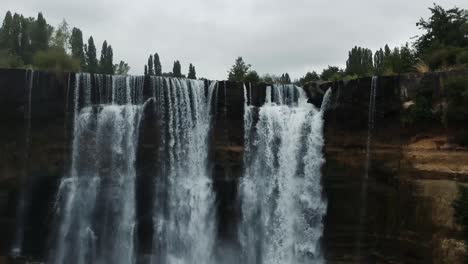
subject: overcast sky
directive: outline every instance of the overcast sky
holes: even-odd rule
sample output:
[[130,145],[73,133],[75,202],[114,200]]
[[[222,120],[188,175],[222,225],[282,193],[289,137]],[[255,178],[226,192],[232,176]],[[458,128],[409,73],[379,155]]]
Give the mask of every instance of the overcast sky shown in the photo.
[[[37,12],[43,12],[49,24],[56,26],[64,17],[72,27],[76,26],[82,30],[86,41],[89,36],[93,36],[99,51],[102,41],[106,40],[113,46],[115,63],[122,59],[130,64],[132,74],[142,74],[144,65],[150,53],[158,52],[161,58],[163,71],[172,71],[173,60],[180,60],[185,74],[189,63],[193,63],[196,67],[198,77],[204,77],[212,79],[225,79],[228,71],[237,56],[241,56],[261,75],[265,73],[280,74],[288,71],[292,78],[298,78],[308,71],[314,70],[319,72],[328,65],[344,66],[348,50],[357,45],[375,49],[387,43],[391,46],[403,44],[419,33],[415,24],[420,17],[428,17],[429,13],[428,8],[435,0],[217,0],[81,0],[77,1],[61,0],[1,0],[0,10],[2,18],[7,10],[20,13],[26,16],[36,16]],[[468,0],[440,0],[436,2],[446,8],[456,6],[468,9]]]

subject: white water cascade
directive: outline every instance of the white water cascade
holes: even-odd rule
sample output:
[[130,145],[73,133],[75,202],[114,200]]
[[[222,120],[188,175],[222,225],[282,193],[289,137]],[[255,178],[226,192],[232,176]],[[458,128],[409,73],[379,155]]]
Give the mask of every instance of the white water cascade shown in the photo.
[[[74,118],[72,163],[69,175],[63,178],[60,184],[57,196],[56,204],[58,228],[50,258],[48,263],[120,263],[125,264],[134,263],[134,249],[135,201],[135,170],[134,166],[139,122],[141,117],[142,101],[138,102],[134,95],[134,91],[141,91],[143,86],[137,82],[140,77],[113,76],[113,81],[121,82],[125,85],[111,85],[107,82],[107,92],[104,88],[98,91],[97,104],[92,105],[91,74],[76,74],[74,106]],[[109,90],[120,94],[110,102],[104,94],[109,94]],[[80,85],[82,85],[83,98],[80,98]],[[94,75],[96,79],[106,77]],[[115,99],[120,100],[118,105]]]
[[[213,250],[216,239],[214,198],[210,168],[208,162],[208,154],[209,136],[212,118],[212,99],[217,86],[217,82],[212,82],[206,91],[204,81],[172,79],[153,77],[151,81],[156,99],[157,111],[161,116],[159,125],[161,130],[159,157],[163,157],[159,163],[159,171],[155,185],[155,203],[153,216],[154,228],[154,255],[152,259],[152,263],[170,264],[213,263]],[[167,89],[157,89],[163,86]]]
[[[105,264],[131,264],[141,261],[159,264],[178,264],[213,263],[214,244],[216,240],[216,219],[214,204],[215,200],[208,160],[212,113],[212,99],[217,83],[213,82],[207,88],[204,81],[157,77],[108,76],[101,75],[77,74],[75,78],[74,115],[71,173],[61,180],[56,200],[57,228],[48,262],[59,264],[65,263],[78,264],[92,263]],[[154,151],[157,158],[157,171],[150,175],[154,184],[154,207],[146,209],[153,211],[153,249],[149,259],[138,254],[137,233],[138,220],[137,203],[137,172],[136,163],[139,140],[139,131],[150,105],[153,105],[157,130],[158,144]],[[145,83],[152,90],[148,100],[143,102]]]
[[[323,231],[322,219],[326,213],[327,204],[322,195],[321,176],[321,167],[324,161],[322,151],[323,143],[323,117],[331,92],[327,91],[322,104],[322,109],[318,109],[307,102],[307,98],[302,88],[291,85],[276,85],[267,88],[265,104],[259,108],[246,104],[244,114],[245,139],[244,174],[240,184],[240,195],[242,218],[239,229],[239,238],[242,250],[242,263],[251,264],[279,264],[324,263],[320,248],[320,241]],[[245,102],[251,102],[251,91],[244,88]]]

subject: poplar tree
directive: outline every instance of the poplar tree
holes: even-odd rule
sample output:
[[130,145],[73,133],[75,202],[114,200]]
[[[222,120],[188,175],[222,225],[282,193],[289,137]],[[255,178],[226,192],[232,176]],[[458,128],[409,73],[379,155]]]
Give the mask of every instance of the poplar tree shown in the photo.
[[158,53],[155,53],[154,56],[153,60],[154,62],[154,71],[156,76],[162,76],[162,68],[160,60]]
[[86,70],[91,73],[96,73],[98,70],[98,62],[97,58],[96,49],[94,42],[93,37],[91,36],[88,41],[88,44],[85,49],[86,56],[86,60],[87,66]]
[[148,75],[152,76],[155,75],[154,68],[153,56],[151,54],[148,59]]
[[196,74],[195,67],[191,64],[193,63],[191,63],[190,62],[189,69],[188,73],[187,78],[192,79],[196,79]]

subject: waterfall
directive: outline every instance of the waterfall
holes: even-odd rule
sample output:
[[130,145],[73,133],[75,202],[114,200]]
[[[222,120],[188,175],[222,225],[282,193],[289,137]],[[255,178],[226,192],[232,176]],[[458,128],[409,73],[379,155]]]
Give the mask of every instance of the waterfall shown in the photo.
[[361,182],[360,208],[359,223],[357,239],[356,246],[356,256],[358,261],[362,261],[361,251],[363,242],[363,238],[365,230],[364,228],[365,224],[365,220],[367,213],[367,189],[370,165],[370,154],[372,139],[372,134],[374,126],[375,120],[376,97],[377,91],[377,87],[378,77],[374,75],[371,80],[371,84],[369,97],[368,118],[367,138],[366,145],[366,157],[363,178]]
[[204,81],[152,77],[151,81],[156,99],[157,110],[160,115],[160,128],[161,134],[159,152],[159,170],[155,183],[154,230],[154,254],[152,263],[174,264],[203,263],[213,263],[213,249],[215,241],[215,226],[214,199],[211,175],[208,160],[208,140],[212,119],[212,100],[218,83],[212,82],[206,91]]
[[321,175],[321,166],[324,161],[322,151],[323,143],[323,115],[330,96],[330,91],[325,95],[322,109],[317,109],[311,104],[307,104],[307,98],[302,88],[291,85],[276,85],[267,88],[266,103],[258,109],[248,104],[251,100],[249,92],[244,88],[245,101],[244,120],[244,137],[245,143],[244,166],[244,174],[239,187],[242,215],[239,231],[239,238],[242,249],[242,263],[254,264],[324,263],[320,248],[320,239],[324,230],[322,220],[326,212],[327,205],[322,196]]
[[[55,235],[54,243],[49,260],[50,263],[120,263],[125,264],[134,263],[134,239],[133,235],[135,222],[135,169],[134,165],[139,123],[141,118],[142,102],[131,103],[137,101],[132,96],[132,90],[142,90],[142,86],[135,85],[134,81],[141,77],[112,76],[113,82],[126,83],[123,87],[113,86],[112,90],[118,94],[110,104],[105,97],[92,96],[91,83],[91,74],[76,74],[74,93],[74,112],[72,159],[70,174],[62,179],[59,186],[56,203],[58,229]],[[92,104],[93,97],[97,97],[98,103]],[[81,90],[83,95],[83,101],[80,97]],[[105,78],[99,74],[98,78]]]
[[27,178],[29,164],[30,148],[31,120],[32,98],[32,93],[34,81],[34,70],[26,70],[26,78],[27,82],[26,86],[27,96],[27,106],[25,109],[25,131],[22,173],[21,178],[21,187],[20,185],[18,204],[16,215],[16,227],[15,234],[11,251],[12,256],[16,257],[21,256],[23,247],[25,214],[26,213],[29,201],[29,191],[28,176]]

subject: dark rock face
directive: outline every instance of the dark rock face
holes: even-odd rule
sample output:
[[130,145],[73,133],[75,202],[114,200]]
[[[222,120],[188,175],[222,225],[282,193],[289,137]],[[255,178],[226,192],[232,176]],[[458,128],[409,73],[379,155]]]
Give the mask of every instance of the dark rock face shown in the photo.
[[[328,202],[323,241],[323,250],[328,263],[457,263],[457,256],[464,253],[449,249],[463,243],[458,239],[459,227],[454,223],[451,202],[456,196],[456,180],[468,178],[468,151],[439,147],[444,130],[436,126],[428,130],[410,132],[402,127],[400,120],[401,103],[411,99],[417,86],[423,78],[431,78],[435,91],[441,91],[443,82],[450,74],[444,73],[427,76],[413,75],[379,78],[376,99],[376,115],[371,147],[369,178],[365,182],[364,177],[371,78],[364,78],[346,82],[325,83],[304,88],[310,102],[319,108],[326,90],[331,87],[333,94],[330,109],[327,113],[324,131],[326,163],[323,169],[324,194]],[[27,73],[22,70],[0,70],[0,104],[2,128],[0,134],[0,256],[8,256],[15,229],[15,214],[20,190],[26,185],[30,199],[25,232],[25,253],[35,259],[44,259],[48,244],[45,239],[53,228],[54,198],[60,178],[67,173],[70,163],[73,110],[74,74],[35,73],[31,107],[31,135],[29,149],[25,145],[25,118],[27,102]],[[243,172],[244,131],[243,124],[244,94],[243,84],[221,80],[218,85],[210,147],[218,221],[218,242],[233,250],[237,248],[237,225],[240,213],[237,197],[238,182]],[[151,210],[153,175],[158,169],[157,152],[159,136],[157,126],[158,118],[151,101],[146,104],[145,117],[141,125],[137,155],[137,229],[138,249],[143,255],[151,251],[152,230]],[[251,85],[246,84],[248,104],[260,106],[265,102],[266,84]],[[144,98],[151,98],[152,92],[145,79]],[[25,173],[27,185],[20,183]],[[93,92],[94,101],[100,93]],[[226,252],[217,252],[221,256]]]

